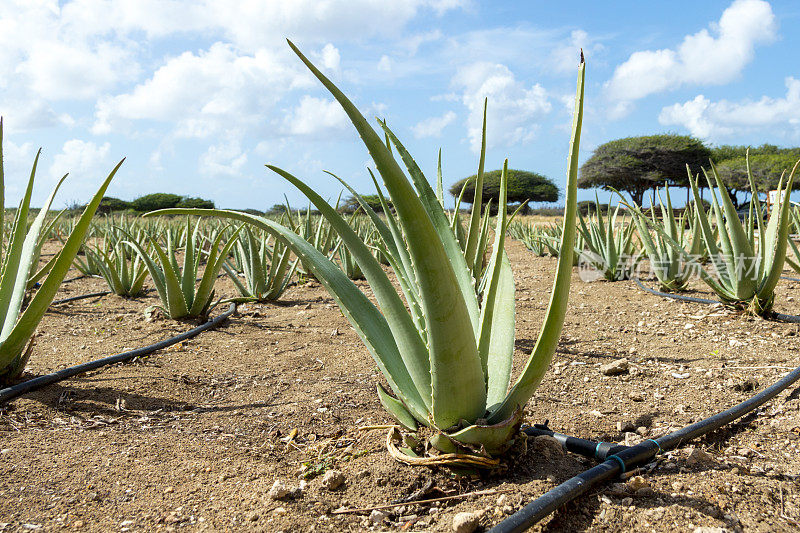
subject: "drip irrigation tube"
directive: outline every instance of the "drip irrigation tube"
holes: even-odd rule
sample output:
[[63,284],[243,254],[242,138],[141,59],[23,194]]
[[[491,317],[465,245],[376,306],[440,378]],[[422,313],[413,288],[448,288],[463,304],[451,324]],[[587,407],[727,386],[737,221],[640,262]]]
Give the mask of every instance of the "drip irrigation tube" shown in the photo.
[[[683,301],[711,305],[721,303],[719,301],[682,295],[657,291],[642,284],[640,280],[637,278],[634,280],[639,288],[645,291],[658,296]],[[796,315],[791,315],[780,313],[772,313],[771,318],[785,322],[800,323],[800,316]]]
[[800,278],[791,277],[787,276],[781,276],[780,280],[781,279],[791,281],[800,282]]
[[216,327],[230,317],[236,311],[236,305],[232,302],[225,312],[201,325],[183,333],[151,345],[107,357],[71,367],[49,374],[34,378],[4,389],[0,390],[0,406],[14,398],[40,388],[101,367],[125,361],[149,354],[195,336],[202,332]]
[[532,426],[521,428],[526,435],[533,437],[542,436],[549,436],[555,438],[561,445],[564,450],[601,461],[605,461],[610,456],[628,448],[628,446],[613,443],[584,439],[570,436],[556,432],[547,427],[547,422],[544,424],[536,424]]
[[800,366],[771,386],[747,400],[725,411],[657,439],[649,439],[635,446],[627,447],[618,452],[608,455],[604,462],[566,481],[527,505],[519,511],[490,530],[490,533],[514,533],[524,531],[560,507],[580,496],[601,483],[640,465],[647,463],[658,454],[674,448],[717,429],[754,410],[779,394],[800,379]]
[[101,297],[107,295],[111,293],[111,291],[102,291],[100,292],[90,293],[52,301],[50,306],[58,305],[74,301],[96,297]]

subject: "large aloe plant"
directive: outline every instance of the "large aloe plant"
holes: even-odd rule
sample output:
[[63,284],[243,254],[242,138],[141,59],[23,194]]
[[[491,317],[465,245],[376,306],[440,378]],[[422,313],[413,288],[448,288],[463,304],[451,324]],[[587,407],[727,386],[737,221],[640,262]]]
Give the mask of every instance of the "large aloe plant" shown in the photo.
[[[62,177],[31,224],[27,225],[36,170],[42,149],[37,152],[23,197],[17,209],[7,248],[0,241],[0,255],[2,259],[2,268],[0,272],[0,369],[0,384],[15,379],[23,371],[34,345],[30,341],[44,314],[54,297],[83,241],[94,214],[108,186],[122,163],[118,163],[104,181],[76,223],[55,259],[49,263],[49,271],[27,307],[23,310],[29,279],[39,257],[39,238],[48,212],[59,188],[67,176]],[[0,118],[0,212],[4,212],[4,175],[2,146],[3,134],[2,118]]]
[[346,96],[290,43],[293,50],[343,107],[369,151],[397,213],[383,221],[371,209],[367,210],[383,240],[383,249],[401,285],[405,302],[369,249],[336,210],[300,179],[279,168],[268,166],[301,190],[335,229],[360,266],[373,292],[377,306],[326,256],[288,228],[268,219],[234,211],[171,209],[147,214],[211,214],[249,222],[283,239],[329,291],[370,352],[394,394],[377,387],[382,405],[403,425],[411,430],[421,425],[431,428],[430,443],[441,451],[497,454],[508,448],[520,425],[523,409],[543,377],[557,345],[566,312],[572,266],[572,251],[575,237],[578,154],[583,109],[584,63],[580,64],[567,175],[567,191],[562,250],[548,310],[537,343],[510,390],[515,316],[513,275],[503,247],[508,220],[505,207],[506,173],[502,173],[501,200],[493,247],[479,298],[471,269],[478,264],[469,244],[463,249],[435,192],[401,143],[383,122],[378,124],[398,152],[409,173],[408,178],[386,144]]

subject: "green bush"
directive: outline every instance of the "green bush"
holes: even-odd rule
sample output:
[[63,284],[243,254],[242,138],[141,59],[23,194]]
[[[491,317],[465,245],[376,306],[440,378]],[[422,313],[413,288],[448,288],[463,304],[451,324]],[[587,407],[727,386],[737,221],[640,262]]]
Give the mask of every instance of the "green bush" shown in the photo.
[[131,202],[124,201],[118,198],[108,196],[104,196],[101,201],[97,210],[97,213],[106,214],[113,212],[127,210],[132,208]]
[[180,195],[165,193],[153,193],[135,199],[131,202],[131,206],[137,211],[142,212],[147,212],[162,209],[175,208],[182,199]]
[[175,207],[184,208],[197,208],[214,209],[215,205],[213,201],[200,198],[196,197],[184,197],[179,201]]

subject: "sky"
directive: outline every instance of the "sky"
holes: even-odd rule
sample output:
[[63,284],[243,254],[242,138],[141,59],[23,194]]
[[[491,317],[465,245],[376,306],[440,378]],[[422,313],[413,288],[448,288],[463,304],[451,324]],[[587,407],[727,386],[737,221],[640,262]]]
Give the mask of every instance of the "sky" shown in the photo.
[[[343,112],[285,44],[288,37],[350,97],[367,118],[384,117],[430,179],[435,179],[437,152],[441,147],[445,186],[477,172],[482,103],[488,97],[487,169],[500,168],[507,157],[511,168],[531,170],[551,178],[563,191],[579,50],[586,55],[586,93],[581,162],[601,143],[622,137],[670,132],[694,135],[710,144],[800,145],[800,33],[800,3],[793,0],[616,1],[340,0],[0,0],[0,113],[3,117],[6,205],[18,204],[38,147],[42,147],[33,204],[40,205],[62,174],[70,172],[54,206],[86,202],[118,160],[127,158],[106,194],[127,200],[156,191],[212,199],[218,207],[267,209],[287,197],[294,206],[306,205],[301,193],[263,165],[274,164],[302,179],[334,201],[342,186],[322,171],[334,172],[363,193],[372,193],[368,154]],[[580,199],[594,198],[592,191],[581,191]]]

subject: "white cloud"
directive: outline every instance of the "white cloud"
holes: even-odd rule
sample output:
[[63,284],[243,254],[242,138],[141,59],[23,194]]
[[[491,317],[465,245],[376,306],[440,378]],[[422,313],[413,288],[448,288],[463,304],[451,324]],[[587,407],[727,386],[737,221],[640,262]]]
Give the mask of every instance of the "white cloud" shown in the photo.
[[461,68],[453,78],[452,84],[461,90],[461,100],[468,110],[468,136],[472,150],[476,152],[480,151],[484,98],[488,98],[487,129],[487,147],[508,146],[521,142],[527,142],[533,138],[538,122],[552,109],[545,90],[539,83],[529,87],[517,80],[512,72],[505,65],[480,62]]
[[247,154],[243,152],[238,141],[234,139],[230,139],[224,142],[210,146],[207,150],[200,158],[199,165],[199,169],[202,174],[209,176],[237,176],[247,161]]
[[344,130],[348,123],[347,117],[341,107],[336,101],[313,97],[307,95],[302,97],[299,105],[288,113],[284,119],[285,130],[289,135],[323,138],[334,132]]
[[296,67],[287,67],[279,56],[267,50],[261,50],[252,55],[240,55],[230,45],[217,42],[208,51],[198,53],[186,52],[169,60],[153,74],[151,78],[136,86],[131,92],[103,99],[98,102],[92,131],[98,135],[126,129],[129,122],[135,120],[148,120],[176,124],[174,134],[178,137],[202,138],[232,128],[256,127],[263,124],[266,115],[287,90],[310,84],[309,78]]
[[549,59],[551,70],[564,74],[571,74],[576,72],[580,57],[580,50],[583,50],[587,55],[587,59],[594,62],[595,55],[600,53],[604,50],[604,46],[589,36],[586,31],[578,29],[571,32],[569,36],[554,48],[550,54]]
[[440,137],[443,129],[455,120],[458,116],[453,112],[448,110],[444,115],[437,117],[431,117],[421,121],[412,128],[416,138],[436,137]]
[[[111,145],[107,142],[99,146],[93,142],[74,139],[65,142],[60,153],[56,155],[50,167],[49,173],[52,178],[59,178],[65,174],[82,177],[88,174],[92,174],[108,166],[108,158]],[[105,169],[107,174],[109,169]],[[96,177],[92,175],[87,177]]]
[[332,43],[327,43],[323,48],[321,53],[322,59],[322,63],[325,68],[332,71],[336,71],[339,69],[340,61],[340,55],[338,50]]
[[392,69],[392,64],[391,60],[388,56],[383,54],[380,59],[377,66],[377,70],[381,72],[390,72]]
[[694,135],[702,138],[719,137],[724,136],[747,129],[755,130],[768,127],[772,133],[779,132],[797,135],[800,131],[800,80],[790,77],[785,80],[787,89],[785,97],[773,98],[765,96],[756,101],[730,102],[724,99],[713,103],[701,94],[691,100],[663,108],[659,116],[659,122],[664,125],[675,125],[685,127]]
[[[777,21],[768,2],[761,0],[735,0],[723,13],[718,23],[712,23],[709,29],[704,29],[692,35],[687,35],[677,49],[667,49],[640,51],[634,53],[623,63],[616,68],[612,78],[606,85],[607,94],[613,100],[629,102],[660,92],[684,85],[702,85],[725,84],[738,77],[743,69],[753,58],[755,45],[772,41],[775,37]],[[617,115],[626,111],[628,107],[624,104],[617,109]]]

